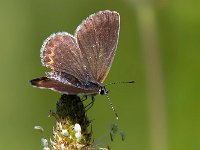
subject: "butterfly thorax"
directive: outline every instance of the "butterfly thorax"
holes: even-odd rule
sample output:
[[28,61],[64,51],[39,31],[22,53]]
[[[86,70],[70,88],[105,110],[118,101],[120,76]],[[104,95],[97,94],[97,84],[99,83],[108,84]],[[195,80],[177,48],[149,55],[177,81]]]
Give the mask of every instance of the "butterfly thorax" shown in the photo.
[[107,91],[105,87],[100,85],[100,84],[96,82],[86,81],[87,82],[82,82],[82,86],[84,86],[84,88],[89,89],[97,89],[97,91],[100,95],[104,95],[108,93],[108,89]]

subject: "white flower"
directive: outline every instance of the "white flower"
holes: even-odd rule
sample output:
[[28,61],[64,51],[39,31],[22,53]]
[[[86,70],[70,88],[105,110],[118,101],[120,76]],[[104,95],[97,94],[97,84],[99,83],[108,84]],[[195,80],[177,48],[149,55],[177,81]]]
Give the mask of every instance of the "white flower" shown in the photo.
[[74,127],[74,131],[77,132],[81,132],[81,126],[80,125],[76,123]]
[[82,137],[81,132],[77,132],[76,131],[75,136],[78,142],[80,142],[80,141]]
[[43,150],[50,150],[50,148],[48,147],[43,147]]
[[47,147],[48,145],[48,140],[43,138],[41,140],[41,144],[43,147]]
[[61,144],[60,146],[60,150],[64,150],[65,146],[64,148],[64,144]]
[[62,130],[61,133],[62,135],[66,137],[69,136],[69,132],[65,129],[66,130]]

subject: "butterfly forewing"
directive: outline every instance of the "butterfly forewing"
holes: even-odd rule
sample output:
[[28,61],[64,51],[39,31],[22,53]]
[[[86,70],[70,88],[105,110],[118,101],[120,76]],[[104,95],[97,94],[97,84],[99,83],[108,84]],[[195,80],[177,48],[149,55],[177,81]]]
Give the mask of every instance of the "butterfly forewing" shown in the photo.
[[95,81],[99,83],[103,83],[107,75],[113,60],[115,53],[117,45],[119,32],[119,26],[120,20],[119,15],[117,12],[107,11],[101,11],[97,13],[90,16],[84,21],[82,23],[77,29],[75,35],[78,44],[85,62],[86,62],[89,70],[91,70],[91,75],[94,80]]

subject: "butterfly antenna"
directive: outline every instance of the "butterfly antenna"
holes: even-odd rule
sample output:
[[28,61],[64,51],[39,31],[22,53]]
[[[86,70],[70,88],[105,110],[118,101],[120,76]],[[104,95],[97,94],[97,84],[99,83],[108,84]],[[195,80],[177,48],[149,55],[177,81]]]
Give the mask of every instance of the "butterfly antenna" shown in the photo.
[[109,94],[106,95],[108,100],[111,107],[111,108],[115,114],[116,119],[118,120],[119,118],[117,113],[108,95]]
[[115,84],[128,83],[135,83],[135,81],[130,81],[126,82],[127,81],[123,82],[115,82],[106,84],[105,86]]

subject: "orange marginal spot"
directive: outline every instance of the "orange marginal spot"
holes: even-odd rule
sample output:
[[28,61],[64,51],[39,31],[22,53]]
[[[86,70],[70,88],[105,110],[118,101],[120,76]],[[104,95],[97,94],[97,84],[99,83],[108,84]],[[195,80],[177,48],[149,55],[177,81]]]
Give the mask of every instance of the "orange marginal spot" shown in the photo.
[[54,50],[53,52],[52,50],[50,54],[48,54],[52,57],[55,56]]
[[54,63],[54,62],[52,57],[56,55],[55,54],[52,50],[50,54],[49,53],[50,56],[49,57],[50,61],[47,63],[52,64]]
[[47,63],[51,64],[55,63],[54,62],[52,58],[50,57],[49,56],[50,61]]

